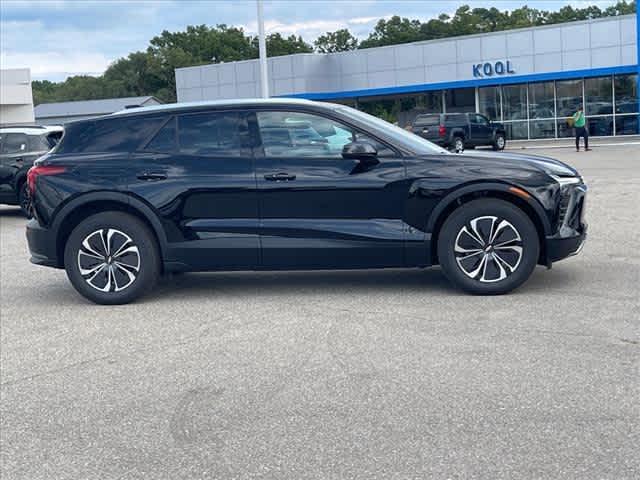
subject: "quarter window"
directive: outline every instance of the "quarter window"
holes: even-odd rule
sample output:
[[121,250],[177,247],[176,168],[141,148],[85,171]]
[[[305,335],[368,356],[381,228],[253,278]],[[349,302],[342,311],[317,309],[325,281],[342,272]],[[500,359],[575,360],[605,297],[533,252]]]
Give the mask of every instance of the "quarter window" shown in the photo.
[[395,154],[391,149],[367,135],[359,132],[344,124],[321,116],[298,112],[288,112],[277,111],[273,112],[258,112],[257,116],[265,157],[280,157],[341,158],[342,150],[345,145],[354,141],[368,142],[376,147],[379,156],[389,156]]
[[177,150],[176,137],[176,119],[173,118],[167,122],[147,145],[146,150],[157,152],[171,152]]
[[243,144],[243,138],[248,138],[248,128],[245,119],[237,113],[229,112],[197,114],[180,116],[178,120],[179,140],[180,151],[186,154],[212,156],[237,157],[244,155]]

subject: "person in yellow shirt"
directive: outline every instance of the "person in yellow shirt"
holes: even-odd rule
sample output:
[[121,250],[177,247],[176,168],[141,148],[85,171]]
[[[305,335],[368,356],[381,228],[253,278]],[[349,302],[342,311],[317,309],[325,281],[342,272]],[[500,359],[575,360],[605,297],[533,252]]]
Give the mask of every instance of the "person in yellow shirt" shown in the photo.
[[582,105],[578,107],[578,109],[573,116],[573,123],[575,131],[575,135],[576,151],[580,151],[580,137],[584,137],[585,151],[589,151],[591,150],[588,146],[588,131],[586,127],[586,121]]

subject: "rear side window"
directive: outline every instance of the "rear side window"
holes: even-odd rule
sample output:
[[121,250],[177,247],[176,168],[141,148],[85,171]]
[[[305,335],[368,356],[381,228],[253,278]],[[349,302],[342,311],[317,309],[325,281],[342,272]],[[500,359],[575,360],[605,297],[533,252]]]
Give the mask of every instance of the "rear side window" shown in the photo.
[[135,150],[142,143],[162,124],[166,117],[152,117],[142,116],[123,118],[117,116],[104,119],[72,123],[65,126],[65,134],[55,153],[86,153],[109,152],[126,152]]
[[23,133],[6,133],[1,135],[1,153],[6,154],[22,153],[27,151],[28,141],[28,136]]
[[446,123],[455,124],[465,124],[467,123],[467,119],[466,115],[462,114],[447,114],[449,115],[445,115],[445,121]]
[[212,112],[208,113],[183,115],[178,117],[178,139],[180,152],[193,155],[234,157],[241,156],[247,153],[242,146],[247,143],[248,135],[248,126],[246,120],[241,114],[233,112]]

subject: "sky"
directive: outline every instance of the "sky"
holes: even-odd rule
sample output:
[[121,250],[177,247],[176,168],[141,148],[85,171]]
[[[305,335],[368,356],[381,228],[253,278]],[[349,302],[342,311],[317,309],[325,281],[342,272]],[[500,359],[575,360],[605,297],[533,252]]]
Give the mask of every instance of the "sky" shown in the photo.
[[[243,27],[248,34],[256,34],[256,0],[31,0],[0,0],[0,68],[30,67],[33,78],[60,81],[69,76],[82,74],[99,75],[114,61],[134,51],[146,49],[151,38],[164,30],[175,31],[184,30],[187,25],[214,25],[223,23]],[[280,32],[285,35],[298,34],[310,43],[321,34],[346,27],[359,38],[366,38],[378,19],[396,15],[423,20],[435,17],[442,13],[452,14],[459,6],[467,4],[480,7],[495,6],[503,11],[521,7],[526,2],[507,0],[490,1],[468,0],[449,1],[433,0],[264,0],[265,27],[268,33]],[[572,1],[554,0],[531,0],[526,3],[531,7],[548,10],[554,10],[568,4],[578,8],[593,4],[603,7],[616,3],[615,0]]]

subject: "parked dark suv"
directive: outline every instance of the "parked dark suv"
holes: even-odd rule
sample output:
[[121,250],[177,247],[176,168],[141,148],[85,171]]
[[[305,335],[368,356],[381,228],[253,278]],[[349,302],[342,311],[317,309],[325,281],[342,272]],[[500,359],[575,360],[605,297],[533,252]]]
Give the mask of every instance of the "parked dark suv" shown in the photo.
[[452,283],[473,294],[502,294],[519,286],[530,276],[536,264],[546,265],[578,252],[585,238],[584,205],[586,186],[575,170],[553,159],[502,154],[496,157],[451,154],[414,134],[346,106],[295,100],[275,99],[168,105],[129,110],[97,119],[67,124],[60,144],[28,172],[35,218],[26,226],[32,262],[65,269],[72,284],[83,295],[97,303],[112,304],[129,302],[151,289],[161,272],[227,270],[345,269],[440,266]]
[[62,127],[18,126],[14,127],[0,127],[0,203],[20,206],[26,215],[28,212],[28,193],[26,181],[27,172],[35,160],[49,151],[62,136]]
[[506,133],[504,127],[501,123],[491,122],[486,116],[476,113],[451,113],[447,114],[426,114],[418,115],[412,125],[412,132],[439,145],[459,152],[466,148],[474,148],[478,146],[492,146],[494,150],[504,150],[506,143]]

